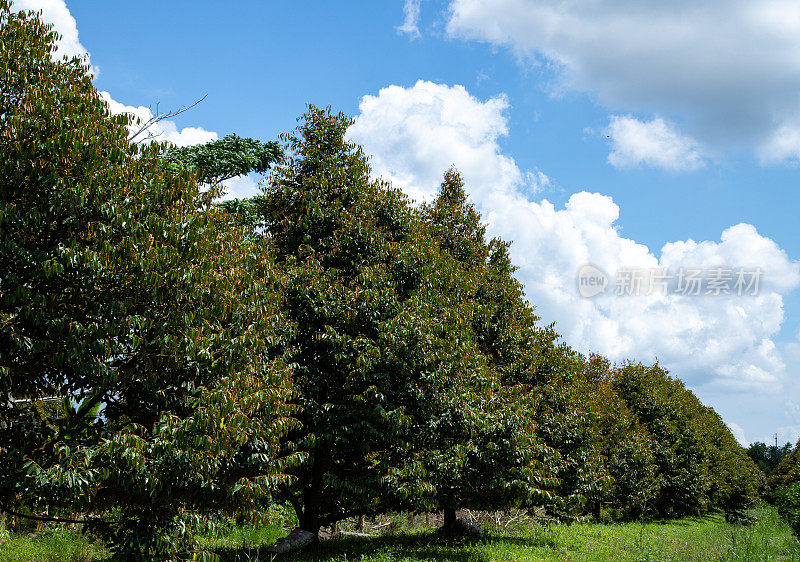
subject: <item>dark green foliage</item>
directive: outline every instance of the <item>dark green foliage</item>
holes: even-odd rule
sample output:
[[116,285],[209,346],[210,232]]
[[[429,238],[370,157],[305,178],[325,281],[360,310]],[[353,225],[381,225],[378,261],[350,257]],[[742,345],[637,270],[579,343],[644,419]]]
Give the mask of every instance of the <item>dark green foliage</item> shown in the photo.
[[584,513],[596,513],[611,484],[610,476],[602,461],[600,439],[593,426],[600,421],[593,410],[591,389],[582,379],[580,357],[572,357],[571,349],[562,359],[563,366],[542,388],[543,397],[537,416],[539,432],[547,444],[559,452],[553,466],[560,483],[558,489],[561,505],[556,505],[555,514],[564,520]]
[[[262,142],[249,138],[242,138],[232,134],[218,140],[199,145],[183,147],[173,147],[166,150],[162,157],[168,164],[169,170],[189,169],[197,175],[197,182],[214,185],[227,179],[254,172],[263,174],[284,157],[278,142]],[[218,207],[231,214],[238,225],[255,230],[263,227],[264,223],[260,208],[262,195],[249,198],[228,200],[216,203]]]
[[612,384],[637,419],[652,437],[652,449],[659,481],[659,490],[653,502],[652,514],[663,517],[703,513],[713,508],[723,509],[731,520],[741,518],[745,510],[752,507],[757,497],[760,484],[760,473],[720,418],[712,409],[706,407],[678,380],[671,378],[668,373],[657,365],[648,367],[638,363],[628,363],[615,370]]
[[755,442],[750,444],[746,451],[748,455],[756,464],[759,469],[767,476],[771,473],[784,457],[790,454],[793,448],[791,443],[787,442],[782,446],[768,445],[762,442]]
[[767,493],[767,498],[776,505],[782,517],[792,528],[796,536],[800,539],[800,440],[794,449],[780,461],[768,478]]
[[775,503],[781,516],[790,526],[796,536],[800,539],[800,481],[795,481],[791,483],[777,488],[774,494]]
[[[537,339],[536,318],[522,294],[521,286],[513,277],[514,268],[508,259],[507,244],[498,239],[486,240],[479,213],[468,200],[460,174],[452,168],[445,173],[437,198],[422,208],[422,216],[441,250],[456,262],[451,266],[463,282],[456,296],[459,315],[465,322],[457,337],[464,359],[452,366],[472,373],[473,384],[449,384],[437,396],[431,424],[418,428],[425,461],[425,479],[435,490],[435,502],[423,506],[451,513],[460,508],[502,510],[513,506],[539,504],[550,496],[555,483],[546,461],[555,453],[537,437],[532,415],[538,405],[534,377],[534,343]],[[459,425],[448,421],[454,419],[462,420]]]
[[687,393],[680,382],[670,378],[664,370],[657,366],[648,367],[640,364],[629,363],[620,368],[614,379],[615,388],[638,419],[653,437],[655,458],[661,483],[660,489],[654,503],[655,513],[662,517],[699,514],[707,510],[708,504],[705,492],[709,485],[708,462],[704,455],[701,434],[691,422]]
[[[199,145],[169,148],[161,157],[168,162],[170,170],[190,169],[195,173],[200,183],[215,185],[229,178],[254,172],[263,174],[284,157],[278,142],[262,142],[249,138],[242,138],[235,135],[227,135],[223,139]],[[228,200],[215,203],[218,207],[231,214],[237,224],[248,229],[258,230],[264,226],[263,216],[260,210],[263,196],[256,196],[249,198]]]
[[597,450],[607,479],[600,488],[601,493],[591,498],[589,511],[598,516],[603,506],[612,507],[625,519],[635,519],[652,515],[653,504],[660,487],[654,452],[656,446],[650,433],[639,422],[637,418],[613,386],[614,372],[608,360],[598,355],[590,355],[586,362],[583,375],[588,387],[589,420],[595,437]]
[[719,415],[711,408],[702,406],[693,394],[691,395],[698,407],[697,422],[700,426],[710,465],[710,486],[708,492],[709,501],[712,506],[723,511],[729,522],[751,523],[746,511],[754,506],[765,485],[764,477],[726,426]]
[[[431,205],[424,205],[422,211],[424,219],[430,227],[440,247],[468,270],[480,270],[486,267],[490,254],[490,248],[485,238],[486,227],[481,224],[480,214],[468,200],[461,175],[455,168],[450,168],[445,174],[436,198]],[[501,240],[492,240],[493,244],[502,245]]]
[[286,278],[286,315],[298,325],[292,345],[297,349],[294,379],[302,429],[291,433],[287,448],[305,453],[306,462],[292,471],[296,483],[284,489],[286,498],[296,507],[301,526],[312,532],[347,515],[383,511],[421,493],[412,474],[422,466],[408,455],[412,429],[434,422],[424,398],[444,388],[451,377],[471,377],[473,373],[451,368],[452,361],[469,357],[454,346],[462,318],[450,305],[460,280],[450,273],[435,245],[426,238],[413,210],[400,192],[370,178],[370,171],[361,149],[345,141],[348,118],[311,107],[295,133],[287,138],[291,158],[273,176],[263,202],[268,232],[277,249],[277,261]]
[[[188,171],[176,172],[161,159],[163,146],[138,147],[127,142],[127,116],[110,117],[80,60],[51,61],[56,35],[35,16],[11,13],[7,2],[0,2],[0,251],[0,497],[1,508],[11,512],[19,506],[58,514],[95,513],[94,526],[127,558],[178,553],[192,523],[207,511],[246,509],[281,481],[288,460],[277,458],[277,439],[293,425],[286,401],[291,389],[282,340],[292,328],[280,314],[280,295],[268,248],[251,249],[242,242],[247,234],[214,207]],[[57,417],[36,406],[48,396],[64,409]]]
[[259,233],[265,225],[265,223],[261,208],[263,204],[263,196],[255,196],[250,198],[235,199],[218,202],[216,204],[219,208],[232,215],[233,220],[239,225]]
[[293,472],[298,481],[284,491],[297,510],[302,527],[310,531],[351,514],[379,512],[389,509],[444,509],[449,512],[462,507],[501,509],[538,499],[548,481],[536,456],[542,456],[529,413],[536,406],[529,375],[524,382],[503,383],[526,366],[535,319],[512,276],[504,243],[485,242],[477,213],[467,203],[464,193],[454,171],[445,180],[442,199],[424,212],[425,222],[399,192],[371,179],[362,151],[343,139],[349,120],[312,107],[288,143],[292,156],[274,177],[263,201],[268,239],[278,247],[278,261],[287,278],[287,314],[298,326],[294,344],[298,350],[295,377],[302,430],[291,434],[286,447],[309,454],[306,462]]
[[253,172],[266,173],[274,163],[281,159],[282,153],[278,142],[262,142],[249,138],[243,138],[231,133],[218,140],[199,145],[168,148],[161,157],[168,163],[168,169],[176,172],[182,169],[190,169],[195,173],[198,182],[213,185],[228,179]]
[[768,491],[774,490],[780,487],[788,485],[795,482],[800,482],[800,441],[798,441],[793,450],[778,463],[769,476],[768,481]]
[[598,518],[603,508],[612,508],[620,518],[667,517],[703,513],[712,509],[723,509],[730,520],[745,520],[745,510],[752,506],[761,484],[760,474],[716,413],[702,405],[693,394],[659,367],[630,363],[613,368],[609,361],[597,355],[589,355],[580,372],[571,369],[561,370],[560,384],[546,395],[539,413],[541,434],[559,447],[560,496],[567,501],[565,514],[592,514]]

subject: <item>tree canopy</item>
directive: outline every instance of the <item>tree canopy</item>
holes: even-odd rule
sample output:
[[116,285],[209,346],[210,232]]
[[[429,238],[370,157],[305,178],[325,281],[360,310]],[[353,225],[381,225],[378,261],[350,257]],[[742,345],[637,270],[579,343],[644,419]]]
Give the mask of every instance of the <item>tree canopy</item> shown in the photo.
[[301,429],[288,435],[287,449],[306,453],[306,461],[291,472],[297,481],[285,489],[285,497],[294,505],[303,528],[311,532],[351,514],[377,513],[400,505],[425,492],[413,475],[423,468],[414,454],[412,429],[429,424],[434,420],[428,401],[446,386],[446,381],[479,375],[471,368],[454,368],[472,357],[455,343],[464,322],[450,297],[464,286],[430,238],[402,193],[372,178],[362,150],[344,139],[349,118],[311,107],[288,140],[289,159],[274,175],[264,197],[263,207],[269,241],[277,247],[276,262],[286,278],[286,314],[298,327],[292,344],[297,350],[294,381]]
[[[0,426],[0,506],[11,513],[18,504],[94,514],[88,521],[129,556],[176,552],[193,514],[215,509],[243,509],[281,480],[287,460],[277,458],[277,438],[291,428],[291,377],[283,340],[291,328],[281,314],[280,294],[266,246],[256,252],[242,243],[247,233],[214,208],[190,172],[171,168],[163,159],[163,145],[137,146],[127,141],[128,116],[111,116],[79,59],[52,61],[56,34],[35,16],[12,12],[7,2],[0,2],[0,285]],[[51,413],[35,406],[50,396],[65,406]]]
[[782,446],[772,445],[768,445],[762,442],[754,442],[749,445],[747,449],[747,454],[756,464],[761,471],[767,476],[774,470],[781,460],[792,452],[793,446],[789,441]]
[[168,168],[174,172],[184,169],[194,170],[198,182],[213,185],[240,175],[245,175],[252,172],[265,174],[274,163],[281,159],[282,153],[279,144],[273,141],[263,142],[250,138],[244,138],[230,133],[221,139],[198,145],[179,147],[171,147],[162,154],[162,159],[166,161]]

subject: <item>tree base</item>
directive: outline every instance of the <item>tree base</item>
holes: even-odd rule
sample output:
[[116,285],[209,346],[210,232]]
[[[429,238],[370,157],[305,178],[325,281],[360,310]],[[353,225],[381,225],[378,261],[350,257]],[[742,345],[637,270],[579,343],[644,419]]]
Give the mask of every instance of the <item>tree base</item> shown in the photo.
[[300,551],[314,544],[317,540],[317,536],[313,533],[297,527],[291,531],[289,535],[280,539],[266,551],[277,554],[285,554]]
[[467,519],[462,518],[458,518],[450,525],[441,527],[440,531],[445,534],[453,535],[466,536],[472,538],[483,538],[484,534],[481,528]]

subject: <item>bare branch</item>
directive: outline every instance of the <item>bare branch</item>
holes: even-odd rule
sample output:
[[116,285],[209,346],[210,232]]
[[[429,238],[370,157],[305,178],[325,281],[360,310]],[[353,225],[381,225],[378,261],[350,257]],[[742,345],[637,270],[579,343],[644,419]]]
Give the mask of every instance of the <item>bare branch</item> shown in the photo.
[[[137,130],[129,135],[128,139],[130,142],[143,143],[155,139],[158,135],[149,130],[153,126],[161,121],[172,118],[185,112],[191,109],[200,103],[206,98],[208,94],[204,96],[188,106],[184,106],[174,111],[160,113],[157,105],[155,114],[150,118],[139,126]],[[140,135],[147,133],[144,137],[137,139]]]

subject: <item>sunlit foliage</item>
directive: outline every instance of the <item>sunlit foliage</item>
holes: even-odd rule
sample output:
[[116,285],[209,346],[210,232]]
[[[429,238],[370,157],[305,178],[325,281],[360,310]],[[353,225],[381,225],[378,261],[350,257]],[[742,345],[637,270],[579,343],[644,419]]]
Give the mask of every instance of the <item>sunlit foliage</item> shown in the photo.
[[[137,146],[127,142],[128,116],[112,116],[92,85],[85,64],[77,59],[53,61],[56,34],[36,17],[12,12],[7,2],[0,2],[0,341],[0,502],[5,510],[47,508],[61,514],[84,513],[118,550],[140,554],[177,552],[194,516],[210,509],[244,509],[279,482],[288,460],[276,458],[278,438],[294,425],[286,402],[292,387],[282,339],[292,329],[280,312],[280,295],[268,247],[250,248],[241,243],[247,234],[209,204],[214,193],[201,190],[190,171],[175,171],[161,159],[163,145]],[[60,415],[45,415],[35,405],[48,397],[63,405]]]

